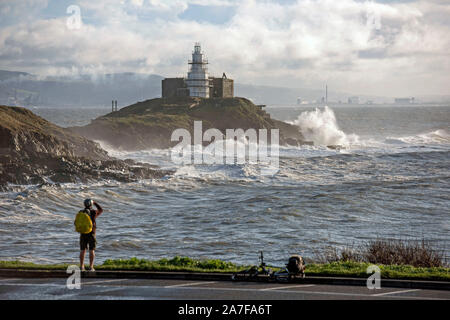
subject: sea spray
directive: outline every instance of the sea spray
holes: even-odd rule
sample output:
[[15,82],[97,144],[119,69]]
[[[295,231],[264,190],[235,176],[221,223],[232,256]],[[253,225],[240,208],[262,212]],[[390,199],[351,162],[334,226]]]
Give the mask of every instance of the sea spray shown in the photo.
[[[352,243],[358,244],[371,235],[387,238],[410,238],[412,234],[420,234],[436,243],[450,260],[450,239],[449,200],[447,195],[450,163],[450,142],[438,142],[450,132],[449,107],[352,105],[333,108],[339,128],[346,133],[358,133],[361,141],[344,155],[324,146],[280,146],[280,172],[272,178],[262,178],[257,167],[250,165],[199,165],[192,168],[181,168],[177,175],[162,179],[155,179],[126,183],[99,181],[88,183],[70,183],[57,186],[12,186],[0,196],[0,243],[5,243],[0,254],[3,260],[24,260],[42,263],[64,263],[76,260],[77,234],[73,232],[73,217],[84,198],[93,198],[105,205],[105,212],[99,221],[100,264],[104,259],[117,259],[132,255],[153,260],[185,254],[196,257],[216,257],[244,265],[252,264],[255,259],[255,242],[269,249],[272,264],[281,265],[285,263],[287,249],[294,244],[307,257],[312,257],[325,246],[345,247]],[[141,151],[118,151],[117,157],[148,161],[152,164],[172,165],[169,149],[161,150],[150,149]],[[302,111],[315,109],[303,105],[296,108],[273,108],[269,110],[281,118],[295,120]],[[60,117],[69,121],[67,115],[71,108],[53,109],[47,113],[54,119]],[[92,116],[87,110],[72,110],[78,119],[89,123]],[[132,198],[126,202],[107,194],[106,189]],[[403,144],[383,142],[387,137],[404,140]],[[140,240],[138,248],[129,247],[126,242]],[[433,136],[428,145],[419,135]],[[124,241],[125,245],[113,247],[114,240]],[[14,200],[21,192],[24,200]],[[279,236],[288,232],[290,237]]]
[[339,129],[334,112],[326,105],[324,109],[316,108],[312,111],[306,111],[301,113],[292,123],[300,127],[301,132],[307,141],[313,141],[315,145],[322,145],[326,146],[333,145],[347,146],[358,142],[359,138],[356,134],[348,135]]
[[397,137],[397,138],[388,137],[387,139],[395,139],[403,143],[419,145],[443,144],[450,144],[450,134],[447,130],[443,129],[438,129],[438,130],[410,136]]
[[[203,133],[203,128],[202,121],[194,121],[194,129],[193,140],[190,132],[184,128],[178,128],[173,131],[171,137],[171,142],[178,142],[171,150],[171,159],[173,163],[177,165],[196,164],[226,164],[228,165],[249,163],[254,164],[260,163],[268,166],[261,167],[261,174],[266,175],[275,175],[279,170],[279,129],[270,129],[270,136],[267,129],[260,129],[248,128],[245,132],[242,128],[234,129],[226,129],[224,134],[219,130],[214,128],[210,128]],[[210,146],[203,148],[203,142],[210,142],[214,137],[214,143]],[[223,145],[217,149],[219,143]]]

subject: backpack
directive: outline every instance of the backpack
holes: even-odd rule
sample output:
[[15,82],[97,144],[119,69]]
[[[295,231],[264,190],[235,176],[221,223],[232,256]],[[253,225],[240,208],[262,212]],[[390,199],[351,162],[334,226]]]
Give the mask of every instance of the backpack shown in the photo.
[[289,258],[287,266],[289,273],[294,274],[303,274],[305,269],[305,266],[303,258],[299,255],[294,255]]
[[87,234],[91,232],[93,227],[93,225],[89,212],[90,211],[85,209],[78,212],[75,218],[74,225],[75,223],[75,230],[80,233],[83,234]]

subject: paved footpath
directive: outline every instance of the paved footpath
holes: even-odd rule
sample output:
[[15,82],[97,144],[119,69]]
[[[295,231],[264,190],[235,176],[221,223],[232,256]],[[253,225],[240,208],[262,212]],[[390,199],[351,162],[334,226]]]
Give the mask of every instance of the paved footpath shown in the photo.
[[392,299],[403,300],[407,299],[414,300],[450,300],[450,291],[444,290],[411,289],[403,288],[383,288],[376,290],[370,290],[362,286],[349,286],[310,284],[269,283],[253,282],[207,281],[179,280],[88,278],[81,278],[81,289],[67,289],[65,278],[22,278],[0,277],[0,300],[38,299],[148,299],[219,300],[278,300],[331,299]]

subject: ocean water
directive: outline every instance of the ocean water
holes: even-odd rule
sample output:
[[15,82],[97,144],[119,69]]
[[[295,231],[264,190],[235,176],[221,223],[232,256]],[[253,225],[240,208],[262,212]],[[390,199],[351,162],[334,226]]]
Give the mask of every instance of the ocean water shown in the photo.
[[[271,117],[301,125],[306,139],[316,142],[314,146],[280,147],[279,172],[273,176],[263,176],[257,165],[176,165],[171,161],[170,150],[150,150],[127,152],[112,149],[103,142],[99,141],[114,157],[140,160],[175,170],[175,174],[162,179],[125,183],[111,181],[88,184],[70,184],[35,186],[11,186],[11,190],[0,194],[0,259],[17,259],[39,262],[78,262],[78,236],[73,227],[73,218],[86,198],[92,198],[100,203],[106,210],[98,220],[98,240],[97,263],[109,258],[135,257],[153,259],[178,255],[200,258],[218,258],[246,264],[258,263],[259,251],[263,251],[266,262],[282,266],[291,254],[298,253],[310,258],[330,246],[338,248],[361,244],[370,239],[426,239],[445,252],[447,259],[450,253],[450,106],[332,106],[316,108],[307,106],[268,106]],[[61,126],[83,125],[99,115],[109,113],[109,108],[54,109],[56,108],[33,108],[35,113]],[[327,148],[337,144],[340,148]]]

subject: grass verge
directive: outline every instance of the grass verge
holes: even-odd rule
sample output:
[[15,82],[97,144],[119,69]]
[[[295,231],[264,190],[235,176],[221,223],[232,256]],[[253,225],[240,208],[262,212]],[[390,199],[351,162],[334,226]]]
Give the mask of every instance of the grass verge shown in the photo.
[[[441,281],[450,281],[450,268],[442,267],[416,267],[408,265],[388,265],[376,264],[380,269],[382,279],[428,280]],[[366,278],[370,275],[366,273],[367,268],[373,264],[365,262],[346,261],[346,262],[338,261],[340,262],[335,262],[320,264],[312,264],[306,265],[306,274],[310,276],[325,276],[348,277],[359,277]]]
[[[164,259],[153,261],[138,258],[124,259],[106,260],[103,264],[95,266],[96,270],[160,271],[208,272],[234,273],[249,268],[249,266],[244,266],[216,259],[204,260],[198,260],[186,257],[175,257],[171,259]],[[408,265],[385,265],[379,264],[382,279],[400,279],[421,280],[450,281],[450,268],[444,267],[415,267]],[[365,262],[345,261],[338,261],[327,263],[306,265],[306,276],[313,276],[359,277],[365,278],[369,277],[366,271],[370,263]],[[71,264],[37,264],[29,262],[13,261],[0,261],[0,268],[46,270],[64,270]]]

